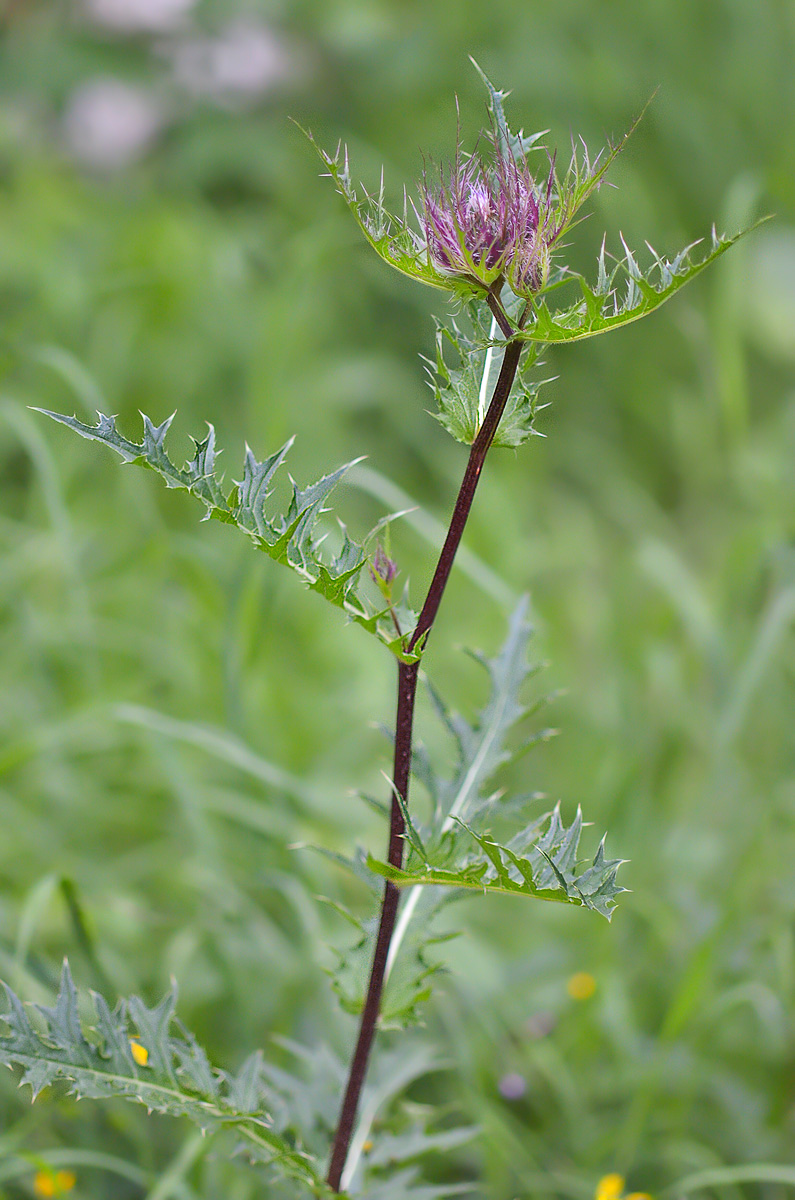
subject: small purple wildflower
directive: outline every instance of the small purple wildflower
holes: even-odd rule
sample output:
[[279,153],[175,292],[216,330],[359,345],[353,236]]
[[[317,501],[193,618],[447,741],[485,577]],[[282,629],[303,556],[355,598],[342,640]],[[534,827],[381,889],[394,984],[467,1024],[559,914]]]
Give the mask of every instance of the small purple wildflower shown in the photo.
[[494,131],[488,139],[493,149],[488,162],[475,155],[464,156],[459,149],[449,170],[441,169],[438,187],[429,185],[426,173],[422,181],[420,219],[430,262],[441,272],[463,277],[488,289],[506,278],[515,294],[530,295],[544,288],[549,272],[550,248],[565,226],[556,224],[553,214],[554,160],[543,186],[536,183],[524,159],[517,161]]
[[502,1097],[507,1100],[515,1101],[521,1099],[525,1094],[527,1090],[527,1080],[520,1074],[515,1072],[511,1072],[499,1078],[498,1089]]

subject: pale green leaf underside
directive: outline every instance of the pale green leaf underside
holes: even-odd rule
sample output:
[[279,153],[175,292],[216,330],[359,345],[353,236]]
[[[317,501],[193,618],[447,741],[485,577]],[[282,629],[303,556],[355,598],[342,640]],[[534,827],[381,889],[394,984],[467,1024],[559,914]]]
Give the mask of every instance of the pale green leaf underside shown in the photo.
[[626,890],[616,883],[616,875],[622,860],[605,859],[603,839],[591,864],[580,870],[577,859],[582,820],[580,810],[570,826],[564,826],[558,807],[506,845],[499,845],[488,833],[480,833],[462,822],[457,822],[471,838],[473,849],[451,863],[441,844],[439,855],[428,854],[412,828],[407,827],[407,840],[410,846],[406,868],[402,871],[369,856],[368,867],[401,887],[432,885],[534,897],[543,900],[575,904],[597,911],[610,920],[615,904],[615,896]]
[[186,490],[205,504],[205,519],[213,518],[238,527],[267,555],[297,573],[311,591],[315,591],[380,640],[404,661],[415,661],[420,656],[403,654],[403,639],[397,638],[388,610],[374,609],[359,592],[358,585],[367,561],[363,547],[350,539],[343,527],[342,544],[337,554],[327,552],[313,535],[327,497],[352,464],[347,464],[302,490],[293,482],[291,499],[285,514],[272,514],[266,507],[275,475],[292,445],[292,438],[277,452],[260,463],[247,448],[242,479],[225,492],[222,478],[215,473],[215,435],[212,425],[203,441],[195,441],[195,456],[181,468],[176,467],[165,450],[165,439],[173,417],[156,426],[143,414],[144,435],[140,444],[128,440],[117,431],[115,417],[99,413],[96,427],[84,424],[76,418],[42,409],[37,409],[86,438],[110,446],[126,461],[155,470],[165,481],[167,487]]
[[449,708],[440,694],[427,682],[435,714],[453,741],[456,765],[449,777],[438,771],[422,741],[415,745],[412,764],[414,775],[427,791],[432,802],[432,813],[428,828],[420,831],[427,844],[452,829],[452,823],[457,817],[469,824],[479,824],[493,813],[510,807],[511,799],[494,791],[493,779],[499,768],[530,747],[542,735],[526,733],[518,738],[519,750],[509,748],[508,737],[539,704],[530,707],[522,700],[522,692],[527,682],[539,669],[528,661],[527,647],[533,630],[528,619],[529,599],[523,596],[510,617],[508,634],[498,653],[492,659],[479,654],[471,655],[488,674],[489,690],[486,704],[472,721]]
[[[433,920],[446,900],[452,897],[435,893],[423,893],[427,898],[407,938],[402,939],[401,955],[390,972],[384,988],[379,1019],[380,1029],[404,1028],[420,1021],[420,1008],[431,996],[433,989],[433,977],[444,968],[435,958],[434,951],[437,946],[458,935],[450,932],[440,933],[433,928]],[[333,988],[344,1011],[357,1015],[361,1013],[366,996],[378,926],[377,916],[364,921],[340,904],[334,902],[331,906],[357,930],[358,935],[352,943],[334,951],[337,960],[335,969],[329,973]]]
[[[523,596],[512,615],[506,640],[494,658],[473,655],[489,676],[489,694],[486,704],[472,721],[449,709],[440,695],[427,683],[434,713],[453,742],[455,759],[451,774],[441,774],[423,743],[415,743],[412,761],[413,777],[427,793],[432,805],[427,827],[410,820],[412,836],[430,847],[441,842],[448,857],[456,856],[453,837],[472,845],[456,818],[476,826],[496,816],[503,819],[512,806],[512,798],[498,797],[490,783],[498,769],[515,756],[507,744],[509,734],[532,710],[522,702],[520,692],[535,669],[527,660],[527,644],[532,630],[527,620],[528,598]],[[455,935],[436,929],[436,915],[454,896],[449,890],[417,889],[415,896],[405,898],[392,943],[382,1006],[382,1022],[390,1026],[413,1023],[432,989],[436,973],[442,969],[437,951],[440,943]],[[331,977],[344,1009],[359,1014],[364,1002],[376,936],[377,918],[365,921],[334,904],[359,933],[355,941],[337,952],[338,968]],[[374,882],[363,850],[351,859],[335,858],[370,887]],[[526,750],[540,735],[526,734],[520,750]]]
[[[429,381],[438,405],[438,412],[433,414],[455,439],[470,446],[476,439],[496,384],[503,356],[501,347],[479,338],[477,327],[472,338],[452,319],[447,325],[437,321],[436,361],[425,360]],[[532,347],[527,350],[513,383],[492,446],[517,448],[535,434],[534,421],[539,407],[538,394],[543,381],[528,381],[527,371],[536,364],[540,348]],[[444,353],[452,346],[457,360],[449,364]],[[485,315],[491,316],[484,304]]]
[[547,344],[577,341],[610,331],[642,318],[656,310],[724,253],[751,229],[743,230],[730,237],[717,235],[713,228],[710,249],[701,258],[693,259],[692,252],[699,242],[687,247],[671,259],[664,258],[652,250],[653,262],[645,272],[641,270],[636,258],[624,243],[625,256],[609,269],[605,261],[604,244],[599,258],[597,284],[592,287],[582,276],[573,276],[579,283],[583,298],[563,309],[551,312],[542,294],[533,303],[531,320],[515,336],[522,340]]
[[[63,1081],[77,1098],[100,1099],[118,1097],[141,1103],[150,1111],[188,1118],[205,1131],[230,1130],[239,1137],[249,1158],[270,1165],[285,1176],[301,1183],[317,1196],[330,1195],[312,1160],[274,1132],[272,1118],[263,1106],[268,1094],[259,1054],[252,1055],[234,1076],[213,1068],[192,1034],[180,1027],[175,1017],[175,995],[172,991],[155,1008],[149,1009],[137,996],[121,1001],[113,1012],[102,997],[92,992],[93,1018],[91,1027],[84,1031],[78,1009],[78,995],[66,962],[54,1007],[37,1006],[47,1028],[42,1032],[31,1023],[24,1005],[5,984],[9,1010],[0,1016],[9,1033],[0,1036],[0,1064],[23,1068],[22,1084],[30,1084],[34,1098],[46,1087]],[[130,1049],[133,1041],[144,1047],[149,1058],[145,1066],[137,1064]]]

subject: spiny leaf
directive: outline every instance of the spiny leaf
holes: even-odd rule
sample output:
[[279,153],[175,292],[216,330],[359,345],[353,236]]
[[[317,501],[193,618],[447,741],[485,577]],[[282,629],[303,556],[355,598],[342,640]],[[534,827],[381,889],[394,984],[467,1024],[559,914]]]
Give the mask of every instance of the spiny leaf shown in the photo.
[[[435,363],[425,360],[430,382],[440,410],[434,415],[455,439],[468,445],[474,442],[483,420],[496,383],[502,360],[502,350],[479,339],[470,337],[452,320],[448,325],[437,321],[437,354]],[[543,381],[528,381],[527,371],[537,363],[537,353],[525,356],[512,386],[492,445],[516,448],[535,434],[534,422],[538,407],[538,394]],[[444,351],[449,344],[454,347],[458,360],[456,365],[447,364]]]
[[470,55],[470,60],[489,94],[488,107],[501,148],[508,151],[517,159],[525,158],[531,149],[542,149],[538,142],[550,131],[548,129],[529,135],[524,135],[523,131],[514,134],[509,127],[505,116],[503,102],[511,94],[495,88],[474,58]]
[[215,433],[210,425],[206,439],[194,442],[194,457],[180,469],[168,457],[164,441],[173,417],[156,427],[144,414],[144,435],[141,443],[133,443],[118,432],[115,417],[99,413],[97,426],[86,425],[76,417],[38,409],[86,439],[105,443],[128,461],[155,470],[170,488],[183,488],[205,505],[204,519],[212,518],[241,528],[270,557],[295,571],[308,587],[345,612],[348,618],[379,638],[402,661],[417,661],[420,654],[403,649],[414,627],[408,624],[412,614],[406,609],[401,636],[397,636],[389,609],[373,607],[358,589],[366,558],[363,547],[352,541],[343,529],[342,547],[336,555],[325,553],[314,533],[326,500],[352,463],[342,467],[302,490],[292,480],[292,493],[286,514],[271,513],[268,504],[272,481],[292,445],[292,438],[278,452],[260,462],[247,447],[242,478],[225,494],[222,479],[215,474]]
[[[620,860],[606,861],[602,841],[592,863],[580,871],[577,858],[582,822],[580,810],[569,828],[562,825],[559,810],[528,820],[527,808],[534,796],[507,797],[491,790],[491,781],[498,768],[514,756],[505,743],[511,730],[531,711],[520,698],[523,685],[534,670],[526,658],[530,631],[525,597],[513,613],[505,643],[495,658],[473,655],[488,671],[491,686],[487,704],[473,723],[450,711],[433,688],[428,687],[436,713],[456,744],[458,760],[451,778],[439,774],[421,743],[414,749],[413,774],[427,789],[434,807],[425,825],[412,816],[411,836],[406,837],[407,862],[401,872],[369,855],[366,868],[410,890],[401,905],[390,954],[397,956],[404,938],[411,940],[426,886],[436,898],[442,889],[497,891],[583,905],[610,917],[615,898],[623,889],[615,883]],[[502,826],[520,822],[514,835],[502,846],[492,835],[486,823],[496,819]],[[524,739],[519,752],[552,734],[550,729]]]
[[310,132],[301,129],[323,162],[337,190],[344,200],[359,228],[371,246],[385,262],[403,274],[426,284],[467,298],[481,290],[457,276],[444,274],[435,268],[430,258],[424,238],[409,225],[407,203],[402,217],[388,211],[383,203],[383,174],[378,197],[370,195],[361,184],[358,191],[351,178],[347,148],[340,144],[332,156],[318,145]]
[[507,845],[501,845],[488,835],[459,822],[474,844],[474,849],[459,856],[455,864],[418,861],[410,852],[405,870],[400,870],[368,856],[368,867],[401,887],[430,885],[536,897],[545,900],[576,904],[595,910],[610,920],[615,904],[615,896],[626,890],[616,883],[616,873],[623,860],[605,860],[602,841],[591,865],[578,873],[576,860],[582,819],[579,811],[571,827],[564,827],[557,807],[547,818],[547,830],[531,846],[526,858]]
[[[422,892],[418,921],[412,923],[410,929],[402,932],[392,946],[403,949],[400,956],[390,956],[379,1018],[381,1028],[398,1029],[416,1024],[420,1019],[420,1007],[430,997],[432,976],[444,969],[432,953],[435,946],[458,935],[454,932],[438,933],[434,927],[434,921],[440,910],[451,898],[449,893],[429,889]],[[364,1004],[378,928],[378,916],[362,917],[337,901],[321,896],[321,900],[334,910],[355,932],[343,944],[330,947],[336,962],[327,972],[341,1008],[352,1015],[360,1015]],[[366,852],[359,847],[351,858],[319,847],[318,851],[351,873],[371,890],[373,906],[379,904],[383,887],[380,876],[369,868]]]
[[[487,671],[491,688],[485,706],[472,723],[449,709],[428,682],[428,688],[434,709],[454,742],[457,760],[451,776],[440,775],[421,743],[414,746],[413,775],[423,784],[432,802],[432,815],[425,825],[404,809],[410,870],[428,860],[438,869],[457,870],[460,859],[471,852],[472,839],[460,821],[480,823],[494,813],[507,820],[518,807],[523,818],[519,838],[541,833],[542,817],[527,826],[524,814],[527,797],[514,801],[497,796],[489,787],[492,776],[516,754],[505,745],[511,729],[532,711],[521,699],[522,686],[537,669],[529,664],[526,651],[531,629],[527,619],[527,597],[521,600],[511,618],[505,643],[494,658],[472,655]],[[418,888],[402,901],[390,951],[386,995],[386,1010],[388,1023],[416,1021],[419,1005],[427,998],[434,975],[440,968],[433,947],[454,934],[437,934],[433,920],[454,894],[447,888]],[[374,943],[376,921],[363,921],[346,911],[342,912],[360,933],[354,944],[339,953],[339,970],[334,973],[334,983],[344,1007],[356,1013],[361,1010]],[[352,861],[338,860],[372,888],[383,872],[380,865],[360,851]],[[464,886],[480,886],[486,865],[468,867]],[[518,754],[543,737],[544,733],[525,736]],[[432,882],[418,877],[414,883]],[[440,883],[449,884],[447,877],[440,877]],[[401,876],[401,884],[413,881]]]
[[[78,995],[66,962],[55,1006],[38,1008],[46,1027],[43,1033],[34,1027],[18,997],[4,984],[10,1008],[0,1019],[10,1032],[0,1037],[0,1064],[23,1067],[22,1083],[31,1085],[34,1097],[46,1086],[62,1081],[77,1098],[121,1097],[143,1104],[150,1110],[174,1116],[186,1116],[204,1130],[229,1129],[238,1136],[252,1160],[270,1164],[285,1176],[301,1183],[318,1196],[330,1195],[312,1159],[274,1132],[272,1116],[264,1107],[270,1095],[259,1057],[248,1061],[236,1078],[213,1068],[193,1036],[179,1026],[174,1017],[175,995],[173,991],[151,1010],[137,996],[120,1002],[113,1012],[102,997],[92,993],[94,1021],[86,1036],[78,1012]],[[135,1059],[130,1050],[134,1043],[143,1048],[145,1063]]]
[[693,258],[692,252],[698,243],[688,246],[671,259],[660,256],[650,247],[653,260],[647,271],[642,272],[636,258],[624,242],[625,254],[610,271],[605,265],[604,244],[599,258],[597,284],[592,286],[583,278],[572,273],[570,277],[579,283],[582,297],[566,308],[551,312],[542,295],[533,302],[533,318],[515,335],[521,340],[544,343],[572,342],[604,333],[644,317],[658,308],[751,230],[747,228],[730,237],[717,235],[713,227],[710,248],[701,258]]

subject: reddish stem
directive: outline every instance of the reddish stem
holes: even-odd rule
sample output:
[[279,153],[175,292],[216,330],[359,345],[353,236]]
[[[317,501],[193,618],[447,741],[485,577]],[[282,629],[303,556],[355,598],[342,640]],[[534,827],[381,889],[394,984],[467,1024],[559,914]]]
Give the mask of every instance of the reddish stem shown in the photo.
[[[451,518],[449,529],[416,627],[407,645],[412,652],[421,642],[424,649],[440,605],[471,508],[486,455],[495,435],[516,375],[523,343],[514,341],[507,344],[500,371],[486,416],[474,442]],[[339,1191],[378,1020],[390,945],[395,925],[399,900],[399,889],[388,881],[385,886],[380,920],[368,988],[333,1147],[327,1181],[332,1190]],[[411,760],[413,719],[419,665],[400,662],[398,666],[398,691],[394,746],[393,789],[407,805]],[[394,793],[392,799],[388,862],[398,868],[402,867],[404,822],[400,807]],[[497,300],[490,306],[503,332],[509,337],[513,332]]]

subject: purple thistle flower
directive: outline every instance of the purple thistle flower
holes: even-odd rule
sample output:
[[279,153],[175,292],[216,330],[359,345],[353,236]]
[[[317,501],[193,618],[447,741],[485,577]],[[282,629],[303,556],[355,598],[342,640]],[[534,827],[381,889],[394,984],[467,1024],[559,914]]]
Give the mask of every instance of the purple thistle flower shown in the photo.
[[563,229],[553,219],[554,160],[544,186],[537,185],[525,160],[517,161],[495,132],[491,131],[491,160],[485,161],[476,155],[464,156],[458,148],[452,167],[440,170],[438,186],[430,186],[426,174],[422,177],[420,221],[423,229],[427,254],[432,265],[445,274],[458,275],[487,289],[506,278],[515,293],[526,296],[544,288],[549,272],[550,248]]

